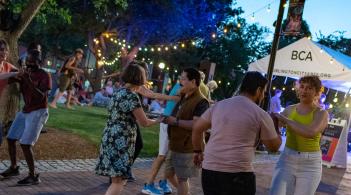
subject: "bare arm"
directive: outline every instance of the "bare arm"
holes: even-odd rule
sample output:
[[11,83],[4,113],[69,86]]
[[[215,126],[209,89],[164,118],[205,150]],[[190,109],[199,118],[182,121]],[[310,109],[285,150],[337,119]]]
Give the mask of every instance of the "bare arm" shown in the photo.
[[80,73],[84,73],[84,71],[82,69],[75,67],[72,66],[75,61],[75,60],[74,56],[73,58],[70,58],[69,60],[65,65],[66,68],[69,69],[73,70]]
[[149,89],[148,89],[144,86],[140,87],[139,88],[137,91],[137,93],[138,93],[145,97],[154,99],[165,100],[170,100],[179,101],[180,99],[180,97],[178,96],[171,96],[159,93],[156,93]]
[[103,76],[101,77],[104,79],[112,77],[118,76],[122,73],[118,72],[116,72],[109,75]]
[[18,73],[19,72],[12,72],[8,73],[0,73],[0,80],[8,79],[8,78],[16,76]]
[[294,121],[281,114],[276,114],[276,115],[280,121],[281,121],[290,127],[290,129],[301,136],[305,137],[306,138],[312,138],[318,134],[319,133],[323,132],[324,130],[327,126],[329,117],[327,111],[323,110],[319,110],[315,112],[314,117],[312,123],[308,125],[304,125]]
[[133,114],[136,119],[141,126],[146,127],[151,126],[158,123],[160,122],[157,120],[152,120],[147,118],[145,114],[145,113],[142,108],[138,108],[134,110],[133,109]]
[[197,121],[199,117],[195,117],[194,115],[193,120],[178,120],[174,117],[172,116],[170,116],[166,118],[164,122],[167,124],[172,125],[174,125],[191,131],[193,127],[193,124]]
[[198,118],[194,124],[192,134],[192,141],[194,150],[201,150],[203,141],[203,134],[206,130],[211,128],[211,123],[200,117],[201,118]]
[[276,138],[267,140],[261,140],[262,142],[266,147],[269,151],[273,152],[277,152],[279,149],[282,142],[281,138],[282,137],[278,135]]

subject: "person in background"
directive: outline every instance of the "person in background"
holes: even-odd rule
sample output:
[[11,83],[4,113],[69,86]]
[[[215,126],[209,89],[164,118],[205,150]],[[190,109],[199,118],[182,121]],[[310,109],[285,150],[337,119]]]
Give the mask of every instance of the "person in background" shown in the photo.
[[95,95],[91,103],[90,104],[94,106],[101,107],[107,107],[110,101],[110,99],[111,98],[107,97],[106,89],[105,88],[101,88],[101,90],[95,94]]
[[216,90],[218,87],[217,82],[214,80],[209,81],[207,84],[206,84],[209,90],[209,101],[212,105],[214,102],[212,99],[211,95],[215,89]]
[[7,60],[9,53],[9,48],[7,42],[4,40],[0,39],[0,145],[2,144],[2,140],[4,128],[3,128],[6,122],[4,120],[6,113],[6,109],[8,97],[7,84],[7,78],[18,74],[12,71],[18,71],[18,69],[7,61]]
[[210,92],[208,87],[204,82],[204,81],[206,77],[205,73],[201,71],[199,71],[199,72],[201,76],[201,82],[199,87],[200,89],[200,91],[209,101],[210,97]]
[[[142,193],[147,194],[159,195],[164,194],[168,194],[172,193],[172,189],[169,185],[166,178],[166,175],[160,180],[158,184],[161,189],[160,191],[158,187],[156,187],[154,182],[157,175],[160,169],[166,158],[168,151],[169,140],[168,139],[168,124],[162,122],[160,123],[159,140],[159,151],[158,155],[153,162],[152,165],[151,173],[148,179],[148,181],[144,186],[142,190]],[[167,101],[166,106],[163,113],[164,116],[170,116],[176,104],[176,101],[172,100],[168,100],[170,101]],[[170,91],[169,96],[173,96],[177,95],[181,87],[179,82],[177,82]],[[169,181],[176,187],[177,187],[177,181],[174,179]]]
[[322,177],[322,156],[320,146],[320,141],[322,133],[328,124],[328,112],[316,105],[314,100],[319,97],[322,86],[320,79],[316,76],[306,76],[299,79],[299,84],[297,90],[298,97],[300,101],[298,104],[292,105],[286,108],[281,114],[275,113],[280,123],[287,127],[287,133],[286,144],[284,150],[281,154],[275,169],[271,185],[270,192],[271,195],[284,195],[289,193],[308,195],[314,195]]
[[80,63],[83,57],[84,53],[82,49],[76,49],[73,57],[68,58],[64,64],[61,68],[60,73],[61,73],[59,81],[59,86],[60,92],[55,96],[54,100],[48,105],[52,108],[57,108],[56,104],[59,98],[63,95],[64,91],[68,90],[67,94],[68,94],[66,105],[66,108],[71,109],[73,108],[70,105],[70,97],[72,93],[70,92],[72,89],[72,79],[76,73],[84,74],[83,73],[85,72],[81,69],[77,67]]
[[270,100],[270,112],[273,113],[280,113],[282,111],[281,102],[280,98],[282,94],[282,90],[278,89],[275,90],[275,94]]
[[[253,195],[256,193],[256,181],[252,164],[255,154],[255,149],[260,140],[270,151],[277,151],[281,143],[281,139],[275,129],[272,119],[269,114],[259,107],[264,97],[268,81],[260,72],[247,72],[243,80],[239,91],[239,95],[218,102],[207,110],[196,122],[193,127],[192,139],[194,156],[193,160],[196,165],[202,168],[202,187],[205,195],[236,195],[234,194]],[[202,145],[203,139],[203,133],[211,127],[211,135],[203,153],[203,149]]]
[[325,102],[326,98],[326,96],[323,92],[320,96],[319,100],[318,101],[318,105],[322,110],[326,110],[326,106],[324,102]]
[[16,151],[16,142],[19,141],[29,170],[29,175],[16,183],[19,185],[35,185],[40,183],[39,175],[35,171],[33,147],[38,139],[41,131],[48,118],[48,92],[51,87],[51,80],[50,75],[40,68],[41,60],[41,53],[36,50],[29,51],[25,62],[26,64],[26,69],[18,73],[15,77],[10,79],[8,83],[17,82],[20,84],[20,88],[24,101],[24,106],[22,111],[18,112],[13,123],[12,124],[7,137],[8,145],[8,150],[11,162],[11,164],[9,168],[0,174],[2,177],[7,178],[14,176],[19,175],[19,166],[17,166]]
[[111,97],[114,91],[113,84],[112,80],[108,80],[105,87],[107,96],[110,97]]
[[136,132],[138,127],[137,122],[143,126],[151,126],[159,123],[164,118],[159,118],[155,120],[148,119],[143,111],[139,97],[136,91],[147,82],[144,69],[137,64],[132,63],[127,66],[122,74],[122,81],[125,83],[123,87],[118,90],[114,93],[112,98],[108,107],[109,116],[102,136],[99,156],[95,171],[99,175],[108,176],[112,178],[112,182],[105,195],[121,195],[125,181],[130,176],[131,168],[133,162],[136,138]]

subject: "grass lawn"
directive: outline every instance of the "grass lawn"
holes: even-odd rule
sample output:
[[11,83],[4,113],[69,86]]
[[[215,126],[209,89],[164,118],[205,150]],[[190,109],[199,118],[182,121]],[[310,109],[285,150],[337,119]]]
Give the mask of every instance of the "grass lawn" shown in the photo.
[[[101,135],[107,119],[107,110],[103,108],[89,107],[80,107],[76,106],[74,110],[68,110],[59,105],[58,109],[49,109],[50,116],[48,121],[46,125],[50,127],[71,132],[80,136],[95,144],[98,147],[100,143]],[[141,153],[141,157],[152,157],[158,154],[158,141],[159,125],[151,127],[141,129],[143,139],[144,143],[144,147]]]

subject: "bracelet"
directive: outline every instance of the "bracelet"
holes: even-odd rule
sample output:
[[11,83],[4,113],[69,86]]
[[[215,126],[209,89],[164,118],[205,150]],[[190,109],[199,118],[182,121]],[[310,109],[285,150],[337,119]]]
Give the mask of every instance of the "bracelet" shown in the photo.
[[198,153],[196,154],[202,153],[202,150],[193,150],[193,153]]

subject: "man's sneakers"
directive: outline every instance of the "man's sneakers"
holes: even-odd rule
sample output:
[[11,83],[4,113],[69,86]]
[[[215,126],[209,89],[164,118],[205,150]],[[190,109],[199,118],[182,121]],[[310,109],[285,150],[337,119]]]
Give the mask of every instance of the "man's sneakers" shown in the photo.
[[0,174],[4,179],[10,178],[10,177],[14,176],[18,176],[20,174],[19,171],[19,166],[18,166],[15,168],[9,167],[9,168]]
[[38,185],[41,182],[39,178],[39,174],[37,174],[33,176],[29,175],[23,179],[17,182],[17,185],[20,186]]
[[155,183],[150,183],[152,184],[144,184],[144,186],[141,192],[144,194],[149,195],[162,195],[161,191],[153,184]]
[[145,184],[142,190],[143,195],[144,194],[151,195],[155,195],[170,194],[172,193],[172,189],[167,182],[167,180],[160,180],[159,183],[159,188],[156,187],[154,183],[149,184]]
[[159,186],[162,190],[164,195],[165,194],[170,194],[172,193],[172,189],[168,183],[166,179],[164,180],[160,180],[159,182]]

